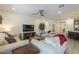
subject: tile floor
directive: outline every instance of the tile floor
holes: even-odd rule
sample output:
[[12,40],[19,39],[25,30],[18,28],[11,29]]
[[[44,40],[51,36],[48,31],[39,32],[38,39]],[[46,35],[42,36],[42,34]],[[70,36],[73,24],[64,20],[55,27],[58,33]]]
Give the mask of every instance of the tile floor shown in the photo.
[[67,52],[65,53],[70,54],[79,54],[79,41],[76,41],[72,39],[68,39],[68,41]]

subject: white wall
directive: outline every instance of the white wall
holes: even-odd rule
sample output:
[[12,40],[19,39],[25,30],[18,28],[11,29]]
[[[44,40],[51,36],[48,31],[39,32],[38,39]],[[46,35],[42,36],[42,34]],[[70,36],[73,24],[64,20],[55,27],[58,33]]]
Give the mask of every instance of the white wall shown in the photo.
[[73,31],[74,27],[73,28],[74,24],[74,19],[72,18],[68,18],[70,19],[66,19],[65,23],[66,21],[66,27],[67,31]]
[[67,33],[69,31],[73,31],[74,21],[74,19],[72,18],[67,18],[69,19],[57,20],[54,22],[55,26],[55,29],[57,33],[59,33],[63,32],[62,28],[65,28],[65,33]]
[[6,30],[10,30],[7,28],[11,28],[11,32],[15,34],[20,34],[18,33],[22,32],[22,25],[25,24],[31,24],[35,25],[35,30],[38,35],[40,32],[39,27],[38,29],[39,23],[44,22],[46,26],[46,27],[45,31],[52,30],[52,24],[56,25],[55,26],[55,31],[58,33],[62,32],[61,29],[60,24],[61,22],[65,22],[66,26],[65,27],[66,32],[69,31],[73,31],[73,27],[74,23],[73,24],[74,19],[72,18],[67,19],[63,20],[57,20],[55,21],[43,18],[39,18],[38,20],[38,18],[30,17],[26,15],[24,15],[13,13],[2,11],[0,11],[0,16],[1,14],[3,18],[3,22],[4,23],[0,24],[0,31],[4,31],[4,27]]
[[[4,11],[0,11],[0,16],[1,14],[3,18],[3,22],[4,23],[0,24],[0,30],[3,30],[4,31],[3,27],[4,28],[7,30],[11,29],[10,33],[11,32],[15,34],[19,34],[18,33],[22,32],[22,25],[25,24],[31,24],[35,25],[35,30],[37,33],[38,34],[39,34],[39,30],[38,27],[39,23],[41,23],[42,18],[39,19],[27,16],[28,15],[24,15],[13,13],[8,12]],[[45,19],[43,20],[47,22],[50,24],[50,21]],[[47,29],[49,29],[48,27]],[[52,22],[51,21],[51,23],[52,23]]]

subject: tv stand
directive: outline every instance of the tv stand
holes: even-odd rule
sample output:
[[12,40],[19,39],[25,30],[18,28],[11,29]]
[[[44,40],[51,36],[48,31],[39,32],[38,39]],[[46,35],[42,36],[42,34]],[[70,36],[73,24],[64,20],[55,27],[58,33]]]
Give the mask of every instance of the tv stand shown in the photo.
[[32,37],[36,34],[34,30],[34,25],[24,24],[23,25],[23,29],[22,38],[23,40],[28,39],[29,39],[29,36]]
[[29,32],[23,32],[23,40],[28,39],[29,39],[29,35],[32,37],[36,35],[36,32],[32,31],[27,31]]

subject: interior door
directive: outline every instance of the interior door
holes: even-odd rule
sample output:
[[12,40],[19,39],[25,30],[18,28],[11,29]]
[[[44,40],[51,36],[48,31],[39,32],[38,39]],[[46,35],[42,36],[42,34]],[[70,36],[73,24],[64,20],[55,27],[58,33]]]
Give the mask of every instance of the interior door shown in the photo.
[[65,22],[60,22],[59,27],[60,28],[60,32],[65,34],[66,28],[65,30],[66,25]]

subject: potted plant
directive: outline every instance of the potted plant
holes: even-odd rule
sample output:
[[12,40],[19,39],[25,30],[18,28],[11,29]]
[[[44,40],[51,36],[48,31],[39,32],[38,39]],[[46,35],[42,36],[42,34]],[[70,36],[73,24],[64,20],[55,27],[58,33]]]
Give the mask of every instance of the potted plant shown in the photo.
[[39,28],[41,31],[40,35],[44,33],[45,28],[45,24],[44,23],[40,23],[39,26]]

